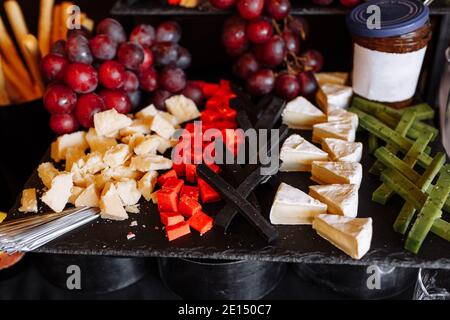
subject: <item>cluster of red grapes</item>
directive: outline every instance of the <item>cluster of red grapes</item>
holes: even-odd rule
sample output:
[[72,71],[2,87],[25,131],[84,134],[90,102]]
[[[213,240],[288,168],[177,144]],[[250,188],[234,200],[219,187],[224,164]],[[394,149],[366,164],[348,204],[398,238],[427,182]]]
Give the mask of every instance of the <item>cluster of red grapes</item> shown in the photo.
[[108,18],[101,21],[97,26],[95,36],[91,37],[85,29],[70,30],[67,35],[67,40],[59,40],[53,44],[49,54],[41,60],[41,71],[48,85],[44,98],[44,105],[51,114],[50,125],[55,133],[60,134],[74,132],[80,125],[86,128],[93,126],[93,115],[100,111],[113,108],[122,113],[128,113],[139,104],[142,91],[151,93],[151,100],[158,108],[164,108],[164,100],[173,94],[181,92],[195,101],[201,97],[201,90],[188,82],[184,71],[191,63],[191,55],[186,49],[178,44],[181,37],[181,29],[178,23],[171,21],[161,23],[155,28],[147,24],[140,24],[135,27],[128,38],[121,24],[114,19]]
[[[360,0],[339,0],[339,1],[343,6],[348,7],[353,7],[360,3],[362,1]],[[323,6],[327,6],[332,4],[335,1],[333,0],[312,0],[313,3],[317,5]]]
[[323,57],[317,50],[307,50],[302,52],[301,43],[306,37],[308,27],[306,21],[302,18],[295,18],[290,15],[291,5],[289,0],[209,0],[212,5],[220,9],[229,9],[235,7],[238,14],[227,19],[223,27],[222,40],[228,54],[236,58],[233,68],[234,73],[245,81],[248,91],[254,95],[263,95],[275,91],[276,94],[284,99],[289,100],[299,95],[311,98],[317,90],[318,86],[313,73],[320,70],[323,64]]

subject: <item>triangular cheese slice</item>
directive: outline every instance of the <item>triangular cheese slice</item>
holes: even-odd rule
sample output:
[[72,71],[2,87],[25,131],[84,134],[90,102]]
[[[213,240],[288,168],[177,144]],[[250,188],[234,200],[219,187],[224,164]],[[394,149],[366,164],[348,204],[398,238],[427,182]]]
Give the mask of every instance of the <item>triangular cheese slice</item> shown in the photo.
[[82,206],[91,207],[99,207],[99,196],[96,189],[96,185],[95,184],[91,184],[81,192],[79,196],[76,198],[75,202],[75,206],[78,207],[84,207]]
[[349,217],[356,217],[358,209],[358,186],[353,184],[333,184],[329,185],[315,185],[309,187],[309,195],[318,200],[328,205],[328,213],[341,215]]
[[315,216],[319,214],[327,212],[327,206],[319,201],[311,197],[302,191],[285,183],[281,183],[277,191],[270,213],[270,220],[272,224],[284,224],[288,225],[297,224],[311,224]]
[[331,108],[327,115],[327,122],[334,122],[351,121],[352,125],[356,128],[358,127],[359,123],[359,119],[357,115],[357,114],[348,111],[343,109],[335,108]]
[[357,162],[361,161],[363,147],[362,143],[358,142],[348,142],[343,140],[332,138],[326,138],[322,140],[322,146],[323,150],[327,152],[331,160],[336,161]]
[[312,164],[312,169],[311,171],[312,175],[311,179],[316,182],[320,184],[355,184],[359,186],[362,180],[362,167],[360,163],[348,162],[332,162],[314,161]]
[[350,256],[355,259],[360,259],[367,253],[370,248],[372,233],[372,218],[352,218],[343,216],[323,214],[320,214],[314,218],[312,227],[316,230],[319,235]]
[[293,134],[285,140],[281,148],[280,153],[280,158],[282,162],[280,169],[280,171],[310,171],[312,161],[328,161],[328,154],[320,149],[297,134]]
[[355,141],[356,131],[356,127],[353,125],[351,120],[345,120],[347,121],[335,122],[329,122],[317,124],[313,125],[313,130],[312,141],[316,143],[320,143],[325,138],[334,138],[343,140],[351,142]]
[[339,85],[335,84],[324,84],[320,86],[326,96],[329,107],[329,111],[338,108],[342,109],[343,108],[348,108],[353,94],[352,88],[348,86]]
[[288,125],[288,127],[298,129],[312,129],[313,124],[321,123],[327,121],[327,116],[319,109],[312,104],[305,98],[300,96],[288,102],[282,114],[282,119],[284,124]]

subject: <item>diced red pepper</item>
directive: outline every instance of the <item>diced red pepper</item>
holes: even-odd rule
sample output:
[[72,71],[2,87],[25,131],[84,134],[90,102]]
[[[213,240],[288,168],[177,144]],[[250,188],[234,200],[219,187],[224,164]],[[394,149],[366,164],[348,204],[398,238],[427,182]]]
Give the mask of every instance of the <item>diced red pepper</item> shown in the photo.
[[216,173],[219,173],[220,171],[220,167],[217,165],[213,163],[214,164],[207,164],[208,167]]
[[185,216],[189,217],[195,214],[202,209],[201,205],[195,200],[187,195],[182,195],[179,200],[178,207],[179,212]]
[[198,201],[199,195],[199,191],[198,187],[194,186],[190,186],[184,185],[181,190],[180,193],[180,198],[184,196],[183,195],[190,197],[197,201]]
[[220,88],[224,90],[231,91],[231,84],[229,80],[221,79],[219,82],[219,84]]
[[177,174],[175,170],[173,169],[163,174],[159,177],[157,179],[157,183],[161,186],[170,178],[177,178]]
[[207,203],[220,201],[221,199],[220,195],[209,185],[202,179],[198,177],[198,185],[200,193],[200,195],[202,203]]
[[180,164],[174,163],[172,165],[173,170],[175,170],[177,177],[181,177],[184,176],[185,171],[185,167],[184,163],[178,163]]
[[200,211],[188,219],[189,226],[196,230],[201,234],[203,234],[210,230],[213,226],[213,218],[212,218],[201,211]]
[[202,122],[212,122],[220,120],[220,114],[219,114],[213,110],[205,110],[201,112],[201,118]]
[[205,105],[206,110],[210,110],[218,112],[218,109],[222,109],[230,107],[229,106],[229,100],[225,97],[217,95],[216,95],[207,100],[207,101]]
[[184,221],[174,225],[166,227],[166,233],[169,241],[171,241],[188,234],[190,233],[190,227],[188,222]]
[[236,129],[237,127],[237,123],[232,121],[224,120],[222,120],[216,124],[216,128],[221,130],[228,129]]
[[187,181],[193,183],[195,183],[196,179],[196,165],[194,164],[185,164],[185,176]]
[[207,83],[203,85],[202,90],[205,97],[208,98],[212,97],[215,93],[219,91],[220,88],[219,85],[215,84]]
[[187,131],[191,133],[195,132],[194,131],[194,123],[190,122],[191,123],[187,123],[184,128]]
[[161,223],[162,223],[167,226],[172,226],[184,221],[184,217],[180,214],[177,212],[162,212],[160,213],[160,217]]
[[171,5],[179,5],[181,1],[182,0],[168,0],[168,4]]
[[174,191],[170,189],[162,189],[158,191],[157,190],[158,211],[161,212],[176,212],[178,211],[177,202],[177,193]]
[[184,180],[175,178],[170,178],[166,180],[162,186],[162,189],[167,189],[175,191],[178,194],[183,186],[184,184]]

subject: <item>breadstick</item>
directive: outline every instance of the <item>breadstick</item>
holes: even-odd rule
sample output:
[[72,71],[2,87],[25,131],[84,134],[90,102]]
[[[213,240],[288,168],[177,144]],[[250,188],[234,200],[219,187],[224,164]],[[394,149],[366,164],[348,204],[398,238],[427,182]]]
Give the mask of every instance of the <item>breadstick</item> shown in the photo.
[[3,54],[4,60],[8,62],[8,63],[15,71],[20,77],[25,84],[31,85],[31,80],[27,71],[14,45],[12,40],[7,31],[3,22],[2,18],[0,16],[0,50]]
[[44,91],[44,86],[40,72],[40,64],[41,56],[39,47],[37,39],[32,34],[28,34],[23,38],[22,43],[24,50],[24,56],[27,63],[28,67],[31,72],[33,80],[35,85],[39,90],[40,94],[43,95]]
[[91,19],[87,17],[84,17],[84,19],[82,15],[81,24],[81,25],[89,31],[92,32],[94,28],[94,21]]
[[24,99],[29,100],[33,99],[35,96],[34,89],[32,85],[33,84],[26,84],[14,70],[4,59],[3,62],[3,71],[7,81],[13,86],[17,89],[24,98]]
[[41,52],[43,56],[49,52],[51,37],[51,31],[52,13],[54,2],[54,0],[41,0],[40,5],[39,19],[38,28],[38,33],[39,45]]
[[26,101],[26,98],[22,96],[22,95],[18,90],[11,82],[7,81],[6,82],[6,90],[10,99],[11,103],[15,103],[24,102]]
[[58,41],[56,40],[60,40],[60,30],[59,32],[61,17],[61,5],[55,5],[53,9],[53,13],[52,30],[52,43]]
[[6,83],[5,78],[3,73],[2,62],[0,58],[0,105],[5,105],[10,104],[10,100],[8,94],[6,90]]
[[23,39],[29,32],[24,18],[23,13],[18,3],[14,0],[9,0],[4,3],[5,10],[8,17],[9,22],[11,26],[16,39],[17,43],[21,44]]
[[66,39],[68,28],[68,24],[67,26],[69,15],[70,17],[71,12],[69,9],[73,4],[72,2],[64,1],[61,5],[61,28],[60,26],[61,33],[60,35],[62,39]]

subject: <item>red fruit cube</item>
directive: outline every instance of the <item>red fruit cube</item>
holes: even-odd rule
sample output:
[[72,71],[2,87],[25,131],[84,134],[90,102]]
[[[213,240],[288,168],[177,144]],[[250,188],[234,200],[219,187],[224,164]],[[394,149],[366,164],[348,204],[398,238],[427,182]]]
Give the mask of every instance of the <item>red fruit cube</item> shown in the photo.
[[166,227],[166,233],[169,241],[171,241],[188,234],[190,233],[190,230],[189,223],[186,221],[173,225],[169,226]]
[[162,189],[168,189],[172,190],[178,194],[183,186],[184,185],[184,181],[182,179],[172,178],[168,178],[164,183],[162,187]]
[[173,169],[163,174],[159,177],[158,176],[157,182],[160,186],[164,185],[165,182],[170,178],[177,178],[177,174],[175,170]]
[[167,226],[172,226],[184,221],[184,217],[180,214],[177,212],[161,212],[160,215],[161,223],[162,223]]
[[159,212],[176,212],[178,211],[177,204],[177,194],[174,190],[168,189],[162,189],[158,191],[157,192],[157,196],[158,208]]
[[198,187],[194,186],[188,186],[184,185],[181,190],[180,195],[180,199],[184,195],[188,196],[194,199],[194,200],[198,201],[199,195],[199,191]]
[[221,198],[219,194],[209,185],[202,179],[198,177],[198,185],[200,193],[201,201],[204,203],[216,202],[221,200]]
[[173,162],[172,166],[173,170],[175,170],[177,177],[185,176],[184,175],[185,171],[185,167],[184,163],[180,163],[178,164]]
[[203,234],[210,230],[213,226],[213,218],[212,218],[201,211],[200,211],[188,219],[189,226],[196,230],[201,234]]
[[210,110],[215,111],[220,108],[227,107],[228,105],[228,100],[225,98],[221,96],[216,95],[212,97],[207,101],[205,106],[206,110]]
[[202,122],[212,122],[220,120],[220,114],[216,112],[213,110],[205,110],[201,112],[201,118]]
[[202,209],[201,205],[195,200],[187,195],[182,195],[179,200],[178,207],[179,212],[185,216],[190,217],[192,216]]
[[204,84],[202,88],[204,96],[207,98],[208,98],[214,95],[220,89],[219,85],[215,84],[208,83]]
[[196,179],[196,165],[194,164],[185,164],[185,176],[187,181],[193,183],[195,183]]

